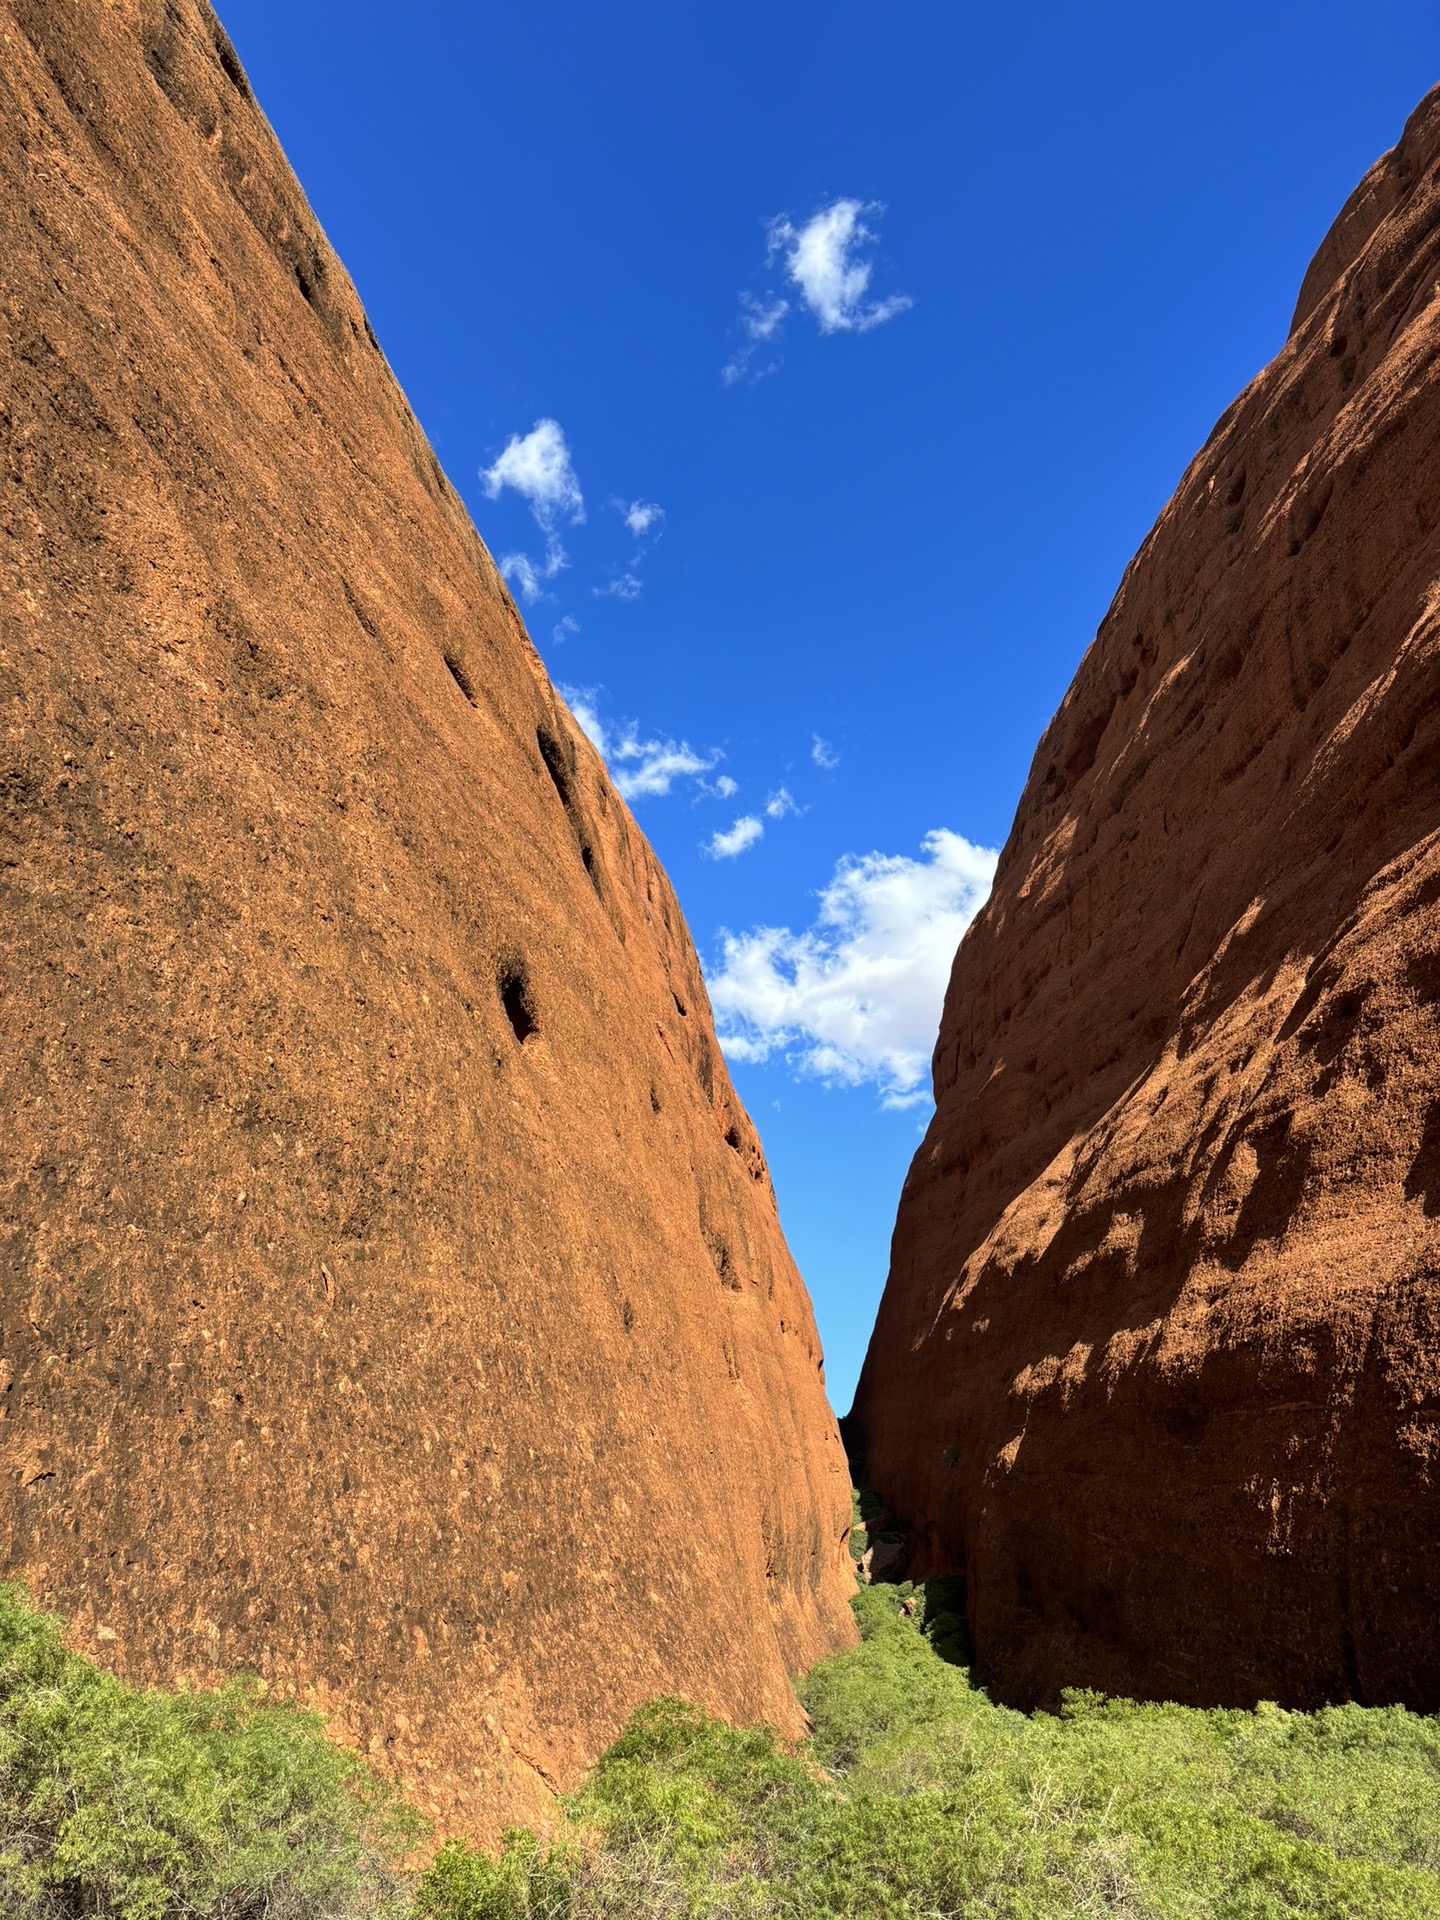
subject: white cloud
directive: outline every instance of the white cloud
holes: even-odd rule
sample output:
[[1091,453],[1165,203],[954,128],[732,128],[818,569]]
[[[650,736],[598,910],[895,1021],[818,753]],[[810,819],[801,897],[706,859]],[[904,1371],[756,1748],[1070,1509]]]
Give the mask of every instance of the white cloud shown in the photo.
[[735,1059],[757,1061],[783,1051],[796,1071],[839,1085],[875,1084],[889,1108],[918,1104],[928,1096],[927,1073],[953,957],[961,936],[988,894],[998,855],[942,828],[925,836],[923,859],[873,854],[843,858],[821,894],[815,925],[798,935],[785,928],[758,928],[744,935],[723,935],[721,966],[708,982],[724,1048]]
[[739,790],[737,781],[727,774],[721,774],[711,785],[710,789],[718,798],[727,799],[731,797]]
[[563,644],[567,639],[581,631],[579,623],[573,616],[564,615],[555,625],[552,631],[552,638],[556,644]]
[[625,722],[615,725],[602,721],[593,690],[564,687],[560,689],[580,727],[606,762],[616,788],[627,801],[668,795],[677,781],[692,780],[704,791],[710,790],[704,778],[721,758],[718,748],[699,754],[686,742],[663,738],[642,738],[637,723]]
[[883,211],[879,204],[841,198],[821,210],[798,229],[785,215],[769,223],[770,255],[783,254],[786,273],[817,320],[822,333],[870,330],[914,304],[900,293],[882,301],[867,301],[874,263],[860,256],[860,249],[875,242],[878,236],[863,224],[862,216]]
[[[726,384],[732,384],[750,372],[757,352],[766,343],[777,338],[791,306],[783,296],[768,294],[759,298],[748,292],[740,294],[741,310],[737,319],[742,341],[733,358],[722,370],[722,378]],[[779,361],[775,360],[765,366],[754,368],[752,377],[757,380],[777,368]]]
[[[798,227],[787,214],[767,222],[767,256],[772,266],[778,259],[802,306],[814,316],[822,333],[870,331],[914,304],[904,293],[877,300],[869,296],[875,263],[869,252],[878,242],[878,235],[864,220],[883,211],[881,204],[843,197],[827,205]],[[753,382],[779,367],[778,356],[760,364],[761,350],[778,343],[785,320],[791,311],[791,301],[772,287],[759,294],[742,292],[737,322],[740,344],[721,376],[727,385],[747,377]]]
[[525,600],[534,601],[542,594],[541,573],[534,562],[525,554],[517,552],[502,556],[498,564],[501,571],[512,586],[517,589]]
[[615,504],[621,513],[627,527],[637,539],[643,538],[654,528],[658,528],[665,518],[664,510],[655,503],[636,500],[627,504],[618,500]]
[[783,296],[771,295],[758,298],[747,293],[741,295],[742,307],[742,328],[749,338],[759,344],[776,336],[789,312],[789,303]]
[[585,517],[583,499],[562,429],[554,419],[543,418],[527,436],[513,435],[496,461],[480,474],[487,496],[496,500],[507,485],[525,499],[536,522],[546,535],[545,557],[541,561],[519,551],[505,555],[499,562],[502,571],[528,603],[544,598],[544,584],[569,565],[569,559],[555,529],[560,521],[583,522]]
[[591,592],[598,597],[610,596],[626,601],[631,601],[637,598],[642,590],[642,581],[634,574],[628,572],[618,576],[602,587],[594,587]]
[[594,696],[589,691],[561,686],[560,690],[581,730],[603,759],[606,755],[606,731],[594,703]]
[[514,435],[494,463],[480,474],[487,496],[494,501],[508,485],[525,499],[537,523],[548,533],[561,518],[576,524],[585,518],[583,498],[564,434],[557,421],[542,417],[528,435]]
[[501,570],[528,603],[544,597],[543,584],[569,565],[568,556],[557,538],[552,536],[547,541],[544,561],[536,561],[524,553],[516,552],[505,555],[498,561]]
[[765,814],[772,819],[780,819],[789,814],[799,814],[801,810],[787,788],[783,786],[767,798]]
[[708,771],[714,764],[714,755],[704,756],[696,754],[685,741],[643,740],[631,732],[611,748],[610,762],[612,777],[622,796],[628,800],[668,795],[675,780],[696,777]]
[[753,814],[738,817],[730,829],[716,832],[703,848],[713,859],[734,859],[761,839],[764,833],[763,822]]
[[840,763],[840,758],[829,742],[814,733],[811,756],[813,761],[820,769],[828,771],[835,769]]

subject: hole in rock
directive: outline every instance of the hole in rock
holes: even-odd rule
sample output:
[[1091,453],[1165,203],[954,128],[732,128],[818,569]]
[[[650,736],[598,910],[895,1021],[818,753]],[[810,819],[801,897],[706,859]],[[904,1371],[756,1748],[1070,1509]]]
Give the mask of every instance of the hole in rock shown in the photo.
[[560,799],[567,812],[571,811],[573,804],[573,795],[569,769],[561,745],[544,726],[536,726],[537,745],[543,762]]
[[443,656],[445,665],[456,684],[468,702],[473,706],[477,705],[476,696],[471,682],[460,663],[447,653]]
[[584,867],[598,896],[600,884],[593,847],[585,835],[583,819],[576,801],[570,763],[559,741],[542,724],[536,727],[537,747],[575,835]]
[[737,1153],[741,1151],[741,1139],[737,1128],[732,1124],[726,1131],[724,1137],[727,1145]]
[[714,1074],[713,1061],[709,1041],[702,1031],[697,1037],[697,1056],[695,1062],[696,1077],[707,1100],[713,1108],[714,1102]]
[[233,48],[227,40],[223,39],[216,43],[216,54],[220,65],[227,77],[242,95],[248,98],[250,90],[241,64]]
[[522,1044],[538,1029],[527,978],[522,967],[511,966],[502,973],[499,984],[502,1005],[518,1042]]
[[732,1290],[739,1291],[739,1282],[733,1270],[730,1250],[727,1244],[716,1236],[707,1236],[707,1245],[717,1276],[724,1285]]

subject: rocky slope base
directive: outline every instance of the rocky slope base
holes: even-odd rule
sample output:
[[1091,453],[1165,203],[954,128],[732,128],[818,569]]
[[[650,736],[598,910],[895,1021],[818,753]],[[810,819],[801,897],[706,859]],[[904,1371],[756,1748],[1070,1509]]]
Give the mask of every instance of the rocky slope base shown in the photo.
[[0,0],[0,320],[5,370],[0,548],[0,1105],[0,1567],[73,1616],[77,1642],[134,1680],[251,1670],[318,1705],[450,1829],[483,1835],[544,1809],[647,1695],[678,1690],[727,1715],[801,1725],[788,1676],[849,1639],[848,1484],[808,1300],[783,1241],[762,1151],[721,1064],[693,947],[656,859],[548,682],[499,575],[436,463],[208,8],[194,0]]
[[871,1481],[915,1534],[914,1572],[964,1567],[980,1676],[1010,1702],[1050,1701],[1067,1684],[1202,1704],[1345,1699],[1440,1708],[1440,828],[1440,91],[1358,188],[1315,258],[1285,348],[1220,421],[1135,560],[1036,757],[987,907],[960,945],[935,1056],[936,1114],[904,1188],[887,1288],[857,1399],[855,1424]]

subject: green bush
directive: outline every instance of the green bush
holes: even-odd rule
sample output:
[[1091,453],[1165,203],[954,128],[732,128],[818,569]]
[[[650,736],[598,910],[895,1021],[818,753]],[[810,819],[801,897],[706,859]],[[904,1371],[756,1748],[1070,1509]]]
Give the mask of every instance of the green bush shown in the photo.
[[402,1891],[395,1864],[420,1837],[424,1824],[377,1782],[358,1757],[329,1742],[316,1715],[265,1700],[259,1682],[238,1680],[217,1691],[149,1691],[130,1687],[63,1647],[61,1621],[35,1610],[17,1587],[0,1585],[0,1913],[8,1920],[76,1920],[83,1915],[145,1920],[211,1915],[220,1920],[299,1920],[400,1911]]
[[1440,1726],[1398,1709],[1331,1708],[1320,1713],[1208,1712],[1070,1694],[1060,1715],[1025,1715],[994,1705],[953,1659],[964,1638],[956,1583],[931,1581],[926,1589],[869,1587],[854,1597],[862,1644],[816,1667],[799,1688],[815,1729],[803,1752],[790,1752],[766,1729],[734,1730],[675,1700],[643,1707],[565,1809],[565,1832],[550,1844],[514,1835],[499,1863],[457,1847],[444,1850],[420,1888],[422,1920],[911,1920],[1049,1920],[1086,1915],[1148,1920],[1433,1920],[1440,1914]]
[[514,1830],[507,1834],[501,1856],[497,1859],[459,1840],[444,1844],[419,1885],[414,1908],[415,1920],[570,1920],[575,1908],[576,1881],[584,1868],[584,1858],[575,1847],[562,1844],[549,1849],[529,1831]]
[[735,1729],[676,1699],[643,1706],[562,1808],[554,1837],[512,1832],[498,1858],[452,1840],[410,1890],[396,1866],[421,1827],[354,1757],[328,1742],[315,1716],[266,1701],[256,1682],[172,1693],[135,1690],[64,1650],[58,1623],[0,1587],[0,1920],[361,1920],[990,1920],[1435,1920],[1440,1914],[1440,1724],[1399,1709],[1200,1711],[1071,1693],[1059,1714],[1026,1715],[995,1705],[969,1677],[960,1583],[935,1581],[856,1593],[860,1645],[815,1667],[799,1687],[814,1732],[798,1751],[764,1728]]

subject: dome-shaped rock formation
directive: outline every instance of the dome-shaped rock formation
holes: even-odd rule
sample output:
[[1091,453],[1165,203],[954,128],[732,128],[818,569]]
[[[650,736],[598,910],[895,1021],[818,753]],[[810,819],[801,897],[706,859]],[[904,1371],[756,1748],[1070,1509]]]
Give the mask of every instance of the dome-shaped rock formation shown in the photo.
[[4,1121],[0,1258],[0,1568],[73,1615],[79,1642],[134,1678],[251,1670],[323,1707],[445,1822],[481,1834],[542,1809],[645,1696],[675,1690],[732,1715],[800,1724],[788,1675],[848,1638],[848,1482],[807,1297],[783,1242],[764,1158],[719,1057],[695,955],[665,874],[547,680],[500,578],[427,446],[211,12],[198,0],[2,0],[0,276],[5,479],[0,502],[0,1060]]
[[1139,553],[1036,756],[989,902],[957,953],[935,1058],[937,1112],[905,1185],[888,1283],[857,1399],[855,1425],[874,1485],[914,1529],[915,1569],[964,1569],[980,1673],[1006,1700],[1030,1704],[1072,1685],[1199,1703],[1398,1701],[1440,1710],[1440,92],[1360,185],[1315,259],[1285,348],[1223,417]]

